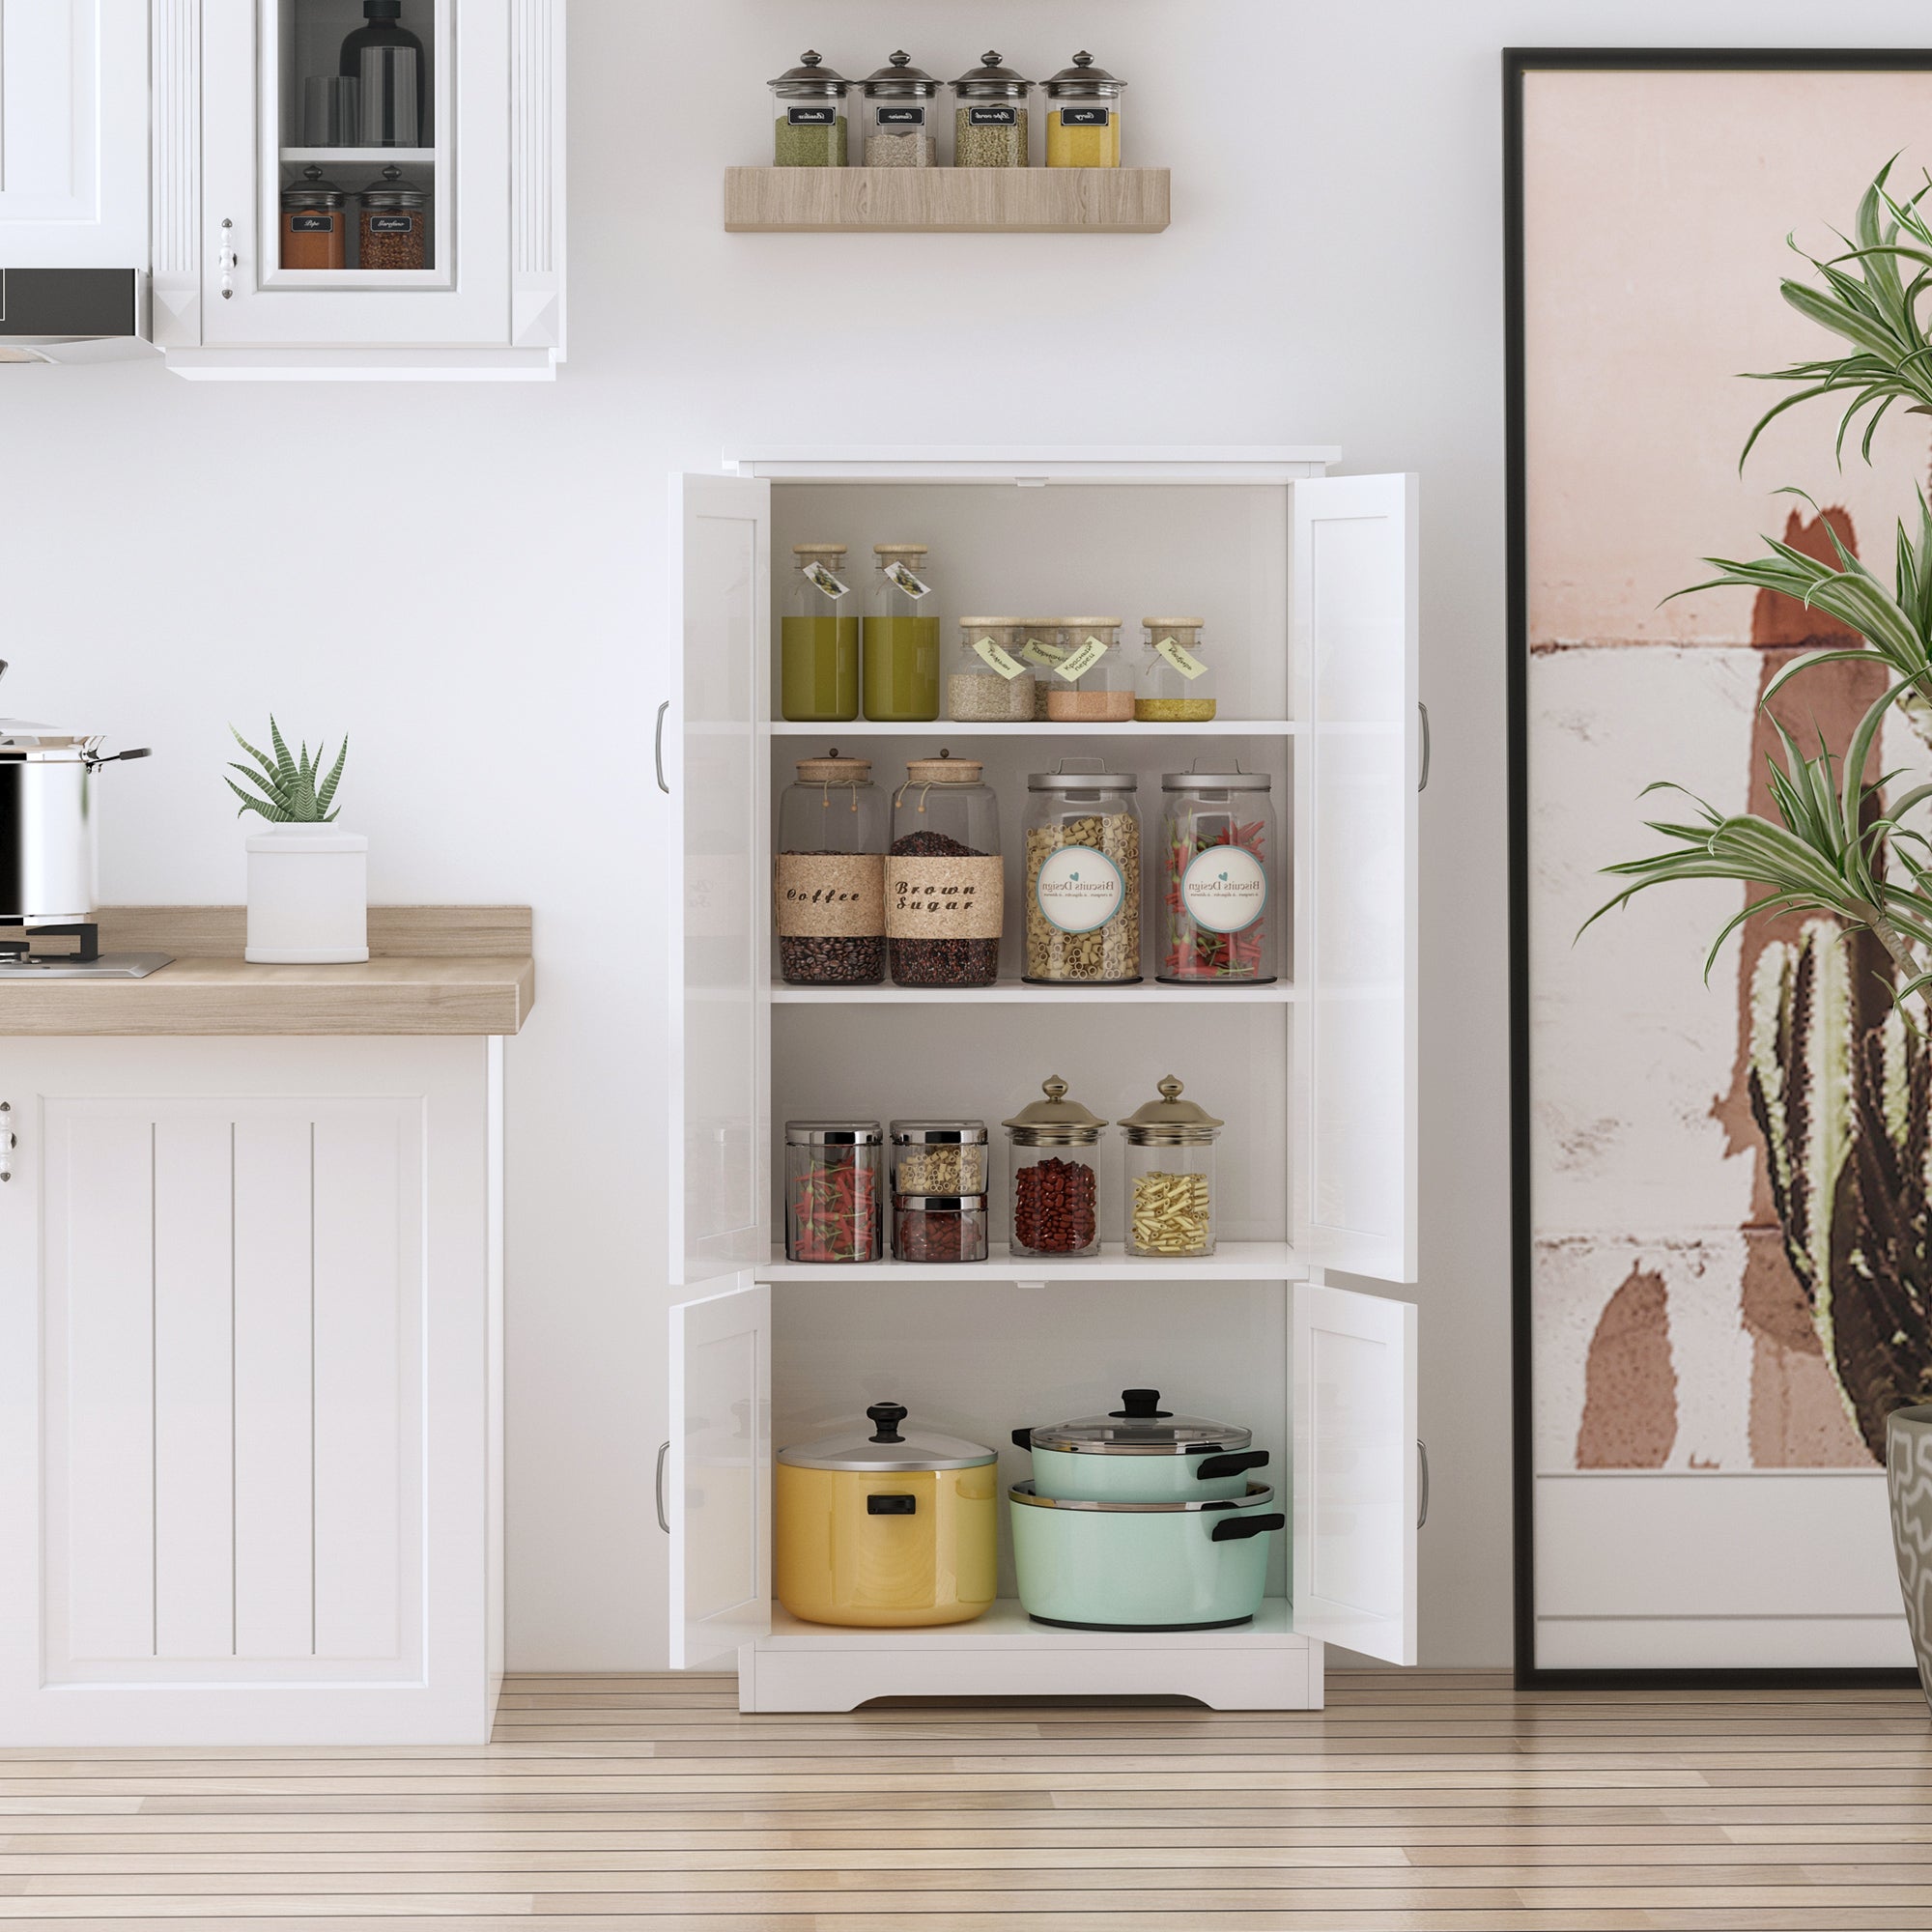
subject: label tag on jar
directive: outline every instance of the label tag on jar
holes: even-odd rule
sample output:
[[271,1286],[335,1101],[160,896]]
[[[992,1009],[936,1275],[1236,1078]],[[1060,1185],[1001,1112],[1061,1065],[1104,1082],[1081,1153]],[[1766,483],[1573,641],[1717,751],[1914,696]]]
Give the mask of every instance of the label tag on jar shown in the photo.
[[913,128],[923,127],[925,122],[925,110],[923,106],[879,106],[875,111],[875,124],[881,128]]
[[1003,861],[993,856],[945,858],[888,856],[885,904],[887,936],[897,939],[999,939],[1003,924]]
[[340,216],[332,214],[311,214],[294,213],[290,218],[291,231],[298,233],[333,233]]
[[990,639],[981,639],[975,641],[972,648],[979,657],[1004,679],[1010,681],[1023,673],[1024,666]]
[[375,214],[368,217],[369,231],[374,234],[394,235],[409,235],[414,233],[416,219],[412,215],[386,215]]
[[1093,931],[1118,916],[1125,896],[1125,882],[1120,867],[1112,858],[1094,847],[1064,846],[1050,853],[1039,867],[1035,884],[1035,900],[1042,916],[1059,931],[1073,933]]
[[1111,122],[1111,108],[1103,107],[1065,107],[1059,110],[1062,126],[1069,128],[1107,128]]
[[784,937],[878,937],[884,932],[883,860],[879,855],[781,854],[775,862],[774,901],[778,932]]
[[1042,668],[1054,668],[1063,661],[1065,653],[1061,646],[1036,639],[1027,641],[1021,648],[1020,657],[1027,663]]
[[1108,647],[1099,638],[1089,636],[1084,642],[1075,647],[1065,659],[1055,668],[1057,676],[1069,682],[1075,681],[1104,657]]
[[1174,638],[1170,637],[1158,640],[1154,647],[1156,654],[1183,677],[1191,681],[1203,675],[1208,668],[1206,665],[1183,649]]
[[807,580],[825,595],[836,600],[847,594],[850,586],[839,580],[821,562],[814,560],[804,565],[803,574]]
[[813,107],[792,106],[787,111],[788,125],[796,127],[836,127],[838,109],[829,105]]
[[988,107],[968,107],[967,118],[969,127],[1012,128],[1017,127],[1017,109],[1012,106],[992,106]]
[[917,600],[928,595],[930,586],[915,576],[909,567],[901,559],[895,559],[887,565],[884,573],[888,580],[911,597]]
[[1181,882],[1181,899],[1187,913],[1202,927],[1221,935],[1242,931],[1262,917],[1267,898],[1266,874],[1259,858],[1241,846],[1223,845],[1207,848],[1190,861]]

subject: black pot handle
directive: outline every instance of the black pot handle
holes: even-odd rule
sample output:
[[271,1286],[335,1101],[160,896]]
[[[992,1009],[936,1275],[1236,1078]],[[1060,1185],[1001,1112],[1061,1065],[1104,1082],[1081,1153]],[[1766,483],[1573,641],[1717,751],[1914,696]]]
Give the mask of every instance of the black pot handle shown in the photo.
[[1210,1480],[1263,1468],[1269,1464],[1270,1455],[1265,1449],[1211,1455],[1195,1464],[1193,1472],[1197,1480]]
[[1286,1528],[1286,1517],[1278,1512],[1256,1516],[1236,1516],[1217,1522],[1210,1533],[1210,1540],[1216,1543],[1244,1540]]
[[875,1492],[867,1495],[867,1514],[873,1516],[907,1516],[916,1514],[917,1496],[910,1493],[887,1493]]
[[1016,1429],[1011,1432],[1011,1441],[1016,1448],[1024,1452],[1031,1452],[1033,1430],[1030,1426]]

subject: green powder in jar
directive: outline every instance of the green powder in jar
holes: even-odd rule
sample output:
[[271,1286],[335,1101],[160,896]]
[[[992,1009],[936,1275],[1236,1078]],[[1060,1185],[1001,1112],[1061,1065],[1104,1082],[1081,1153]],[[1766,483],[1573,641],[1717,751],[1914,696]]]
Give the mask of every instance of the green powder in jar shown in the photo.
[[832,124],[795,125],[783,113],[778,117],[775,128],[775,165],[811,167],[845,166],[847,158],[847,119],[841,112]]
[[1012,110],[1014,120],[1009,125],[975,125],[972,119],[975,109],[962,105],[956,110],[954,165],[961,168],[978,167],[1025,168],[1029,151],[1029,111],[1023,107]]

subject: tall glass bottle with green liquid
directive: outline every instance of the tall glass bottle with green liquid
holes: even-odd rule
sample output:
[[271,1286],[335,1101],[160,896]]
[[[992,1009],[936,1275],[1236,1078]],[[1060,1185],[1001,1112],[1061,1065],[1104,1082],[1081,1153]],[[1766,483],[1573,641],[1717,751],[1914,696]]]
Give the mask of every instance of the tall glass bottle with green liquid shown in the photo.
[[858,718],[860,699],[860,617],[847,576],[845,544],[810,543],[793,546],[794,566],[781,597],[780,687],[781,718],[794,722],[847,722]]
[[875,571],[863,628],[863,674],[865,717],[873,721],[915,722],[937,720],[941,700],[940,618],[933,590],[925,544],[875,544]]

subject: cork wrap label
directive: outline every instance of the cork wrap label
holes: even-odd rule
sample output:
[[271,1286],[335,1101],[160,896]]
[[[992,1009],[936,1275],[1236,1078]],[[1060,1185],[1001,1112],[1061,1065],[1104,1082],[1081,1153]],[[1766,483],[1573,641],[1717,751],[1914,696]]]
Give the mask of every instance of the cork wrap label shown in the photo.
[[1003,865],[998,857],[934,858],[905,856],[887,859],[886,930],[889,937],[900,939],[932,938],[998,939],[1003,923]]
[[884,933],[883,861],[878,855],[780,855],[776,861],[774,897],[777,930],[783,937],[877,937]]

